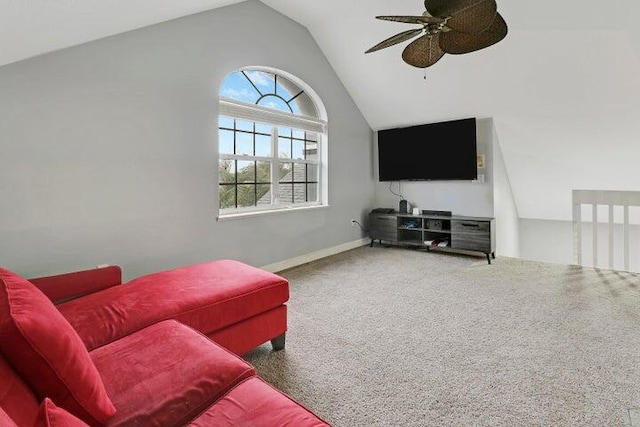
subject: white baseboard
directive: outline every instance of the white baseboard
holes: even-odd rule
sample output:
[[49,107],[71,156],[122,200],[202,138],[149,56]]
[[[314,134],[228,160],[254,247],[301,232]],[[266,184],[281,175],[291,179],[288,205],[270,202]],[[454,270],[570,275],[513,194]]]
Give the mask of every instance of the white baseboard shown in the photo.
[[370,243],[370,239],[364,238],[366,239],[361,239],[318,251],[314,252],[261,267],[263,269],[274,273],[278,272],[301,265],[320,259],[366,245]]

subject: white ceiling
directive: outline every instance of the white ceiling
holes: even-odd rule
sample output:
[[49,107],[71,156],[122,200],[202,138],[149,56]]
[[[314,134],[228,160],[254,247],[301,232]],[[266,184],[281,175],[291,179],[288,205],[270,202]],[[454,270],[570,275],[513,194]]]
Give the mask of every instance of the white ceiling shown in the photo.
[[[635,164],[640,158],[640,64],[638,56],[640,33],[634,20],[640,13],[640,4],[631,0],[618,0],[604,3],[591,0],[529,1],[498,0],[499,9],[509,25],[510,33],[504,41],[480,52],[461,56],[448,56],[425,72],[408,66],[400,60],[401,45],[368,55],[362,54],[366,49],[391,35],[411,27],[404,24],[376,21],[373,16],[384,14],[418,14],[424,11],[421,0],[349,2],[342,0],[261,0],[266,4],[306,26],[319,44],[373,129],[473,116],[494,118],[520,215],[525,218],[570,219],[571,206],[570,197],[572,188],[638,189],[640,170]],[[205,10],[238,2],[231,0],[56,0],[0,0],[0,65],[54,50]]]

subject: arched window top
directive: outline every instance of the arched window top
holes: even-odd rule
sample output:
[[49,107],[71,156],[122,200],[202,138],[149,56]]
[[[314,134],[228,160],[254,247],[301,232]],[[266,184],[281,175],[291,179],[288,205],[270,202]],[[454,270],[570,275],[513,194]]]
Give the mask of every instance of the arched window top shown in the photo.
[[245,69],[229,74],[223,82],[220,91],[220,96],[227,99],[261,106],[266,108],[291,114],[318,118],[319,114],[315,104],[307,93],[290,79],[278,73],[256,69]]

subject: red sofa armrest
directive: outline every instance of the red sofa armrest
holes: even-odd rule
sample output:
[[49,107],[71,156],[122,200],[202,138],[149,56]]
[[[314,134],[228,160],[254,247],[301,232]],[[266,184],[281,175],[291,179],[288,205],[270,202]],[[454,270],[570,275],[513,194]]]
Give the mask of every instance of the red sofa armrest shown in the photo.
[[38,278],[28,279],[37,287],[51,300],[55,303],[58,303],[100,291],[104,289],[122,284],[122,269],[118,266],[107,266],[93,269]]

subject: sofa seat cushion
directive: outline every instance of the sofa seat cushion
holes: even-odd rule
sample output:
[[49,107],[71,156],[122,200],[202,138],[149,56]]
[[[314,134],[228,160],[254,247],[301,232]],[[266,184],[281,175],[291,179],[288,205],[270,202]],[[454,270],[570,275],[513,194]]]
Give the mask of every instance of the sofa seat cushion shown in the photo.
[[111,402],[100,377],[82,341],[74,330],[46,296],[31,283],[15,274],[0,268],[0,349],[8,362],[33,390],[42,398],[48,396],[52,398],[61,406],[91,425],[103,425],[116,411]]
[[71,323],[90,350],[106,344],[161,320],[175,319],[208,335],[212,332],[282,305],[289,299],[288,283],[284,278],[260,269],[233,260],[220,260],[146,275],[119,286],[58,305],[59,310]]
[[0,406],[19,426],[32,426],[37,416],[39,404],[37,399],[26,383],[22,379],[8,364],[0,355]]
[[236,427],[240,426],[263,427],[326,427],[328,424],[281,392],[273,388],[259,378],[255,377],[246,380],[237,386],[199,417],[191,423],[188,427]]
[[107,390],[112,397],[118,413],[109,421],[108,426],[178,426],[185,425],[242,380],[255,375],[254,369],[244,361],[192,329],[176,321],[168,320],[150,326],[105,346],[92,351],[91,355],[102,376]]

